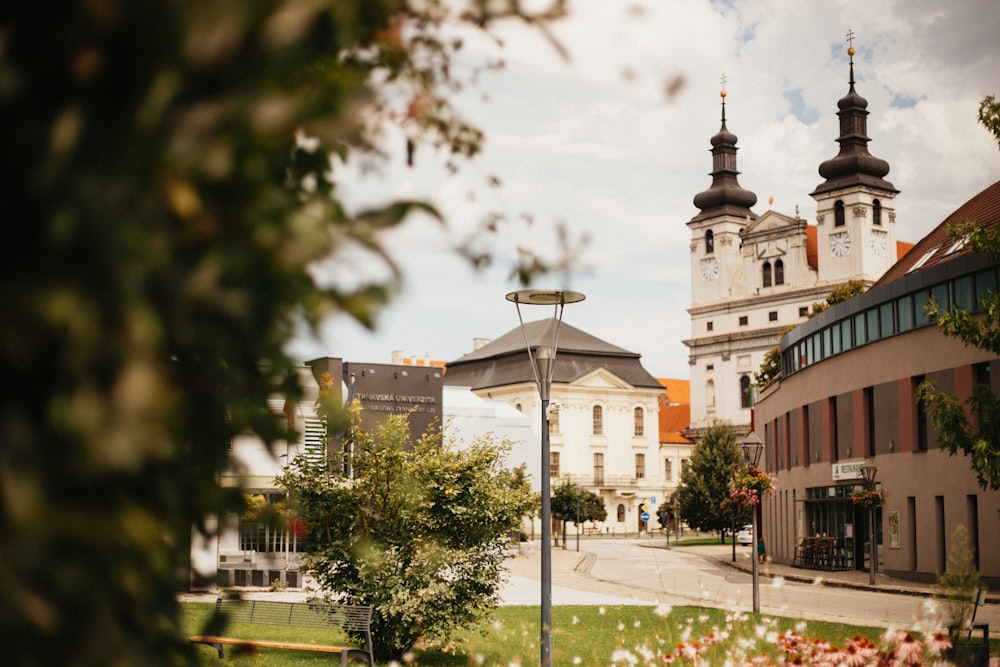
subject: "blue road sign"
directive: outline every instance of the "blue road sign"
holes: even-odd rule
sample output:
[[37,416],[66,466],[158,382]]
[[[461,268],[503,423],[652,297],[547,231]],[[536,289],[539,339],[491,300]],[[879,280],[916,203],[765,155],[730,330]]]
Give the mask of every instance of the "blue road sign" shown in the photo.
[[647,522],[650,520],[650,516],[649,512],[643,512],[640,516],[641,520],[645,522]]

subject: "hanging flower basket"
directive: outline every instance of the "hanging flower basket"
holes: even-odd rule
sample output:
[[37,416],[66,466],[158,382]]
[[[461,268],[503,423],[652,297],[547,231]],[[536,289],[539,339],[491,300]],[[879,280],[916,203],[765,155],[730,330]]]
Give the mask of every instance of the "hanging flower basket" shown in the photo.
[[884,504],[886,497],[883,489],[855,489],[851,495],[852,502],[858,506],[867,508],[874,507]]
[[738,505],[747,507],[758,504],[762,499],[771,495],[777,489],[777,479],[771,475],[751,466],[736,471],[731,481],[729,492],[731,500]]

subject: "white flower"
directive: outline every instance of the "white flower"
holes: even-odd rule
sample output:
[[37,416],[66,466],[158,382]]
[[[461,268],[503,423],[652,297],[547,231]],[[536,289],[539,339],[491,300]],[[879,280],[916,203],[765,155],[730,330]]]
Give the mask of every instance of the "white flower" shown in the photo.
[[667,604],[659,604],[654,610],[655,614],[661,617],[665,617],[669,615],[672,611],[672,607]]

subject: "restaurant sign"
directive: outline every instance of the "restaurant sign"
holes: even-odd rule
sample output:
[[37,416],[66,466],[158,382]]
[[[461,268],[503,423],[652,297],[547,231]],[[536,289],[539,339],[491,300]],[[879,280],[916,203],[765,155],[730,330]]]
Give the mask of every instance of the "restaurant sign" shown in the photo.
[[863,479],[862,468],[864,464],[864,459],[859,460],[845,461],[837,462],[832,464],[832,478],[834,481],[845,480],[858,480]]

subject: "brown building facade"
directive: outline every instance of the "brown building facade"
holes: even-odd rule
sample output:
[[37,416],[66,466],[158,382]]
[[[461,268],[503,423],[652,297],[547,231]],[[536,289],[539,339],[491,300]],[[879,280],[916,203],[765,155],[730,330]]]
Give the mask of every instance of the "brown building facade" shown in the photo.
[[782,377],[763,390],[754,411],[755,431],[765,442],[766,468],[778,478],[778,492],[763,505],[763,531],[769,552],[777,561],[818,568],[869,569],[869,511],[852,503],[851,491],[862,486],[861,467],[866,464],[877,467],[876,484],[886,493],[885,503],[874,512],[878,570],[899,577],[930,581],[945,569],[954,529],[965,525],[981,573],[995,585],[1000,582],[1000,491],[981,488],[967,457],[940,450],[932,423],[915,398],[917,387],[927,379],[964,401],[978,384],[987,384],[995,394],[1000,388],[1000,362],[994,354],[945,336],[923,313],[923,305],[932,297],[941,305],[962,307],[976,313],[981,295],[1000,286],[1000,264],[995,258],[972,252],[949,237],[945,228],[950,221],[978,220],[987,225],[1000,223],[1000,186],[998,182],[963,206],[923,240],[868,292],[817,315],[782,338]]

